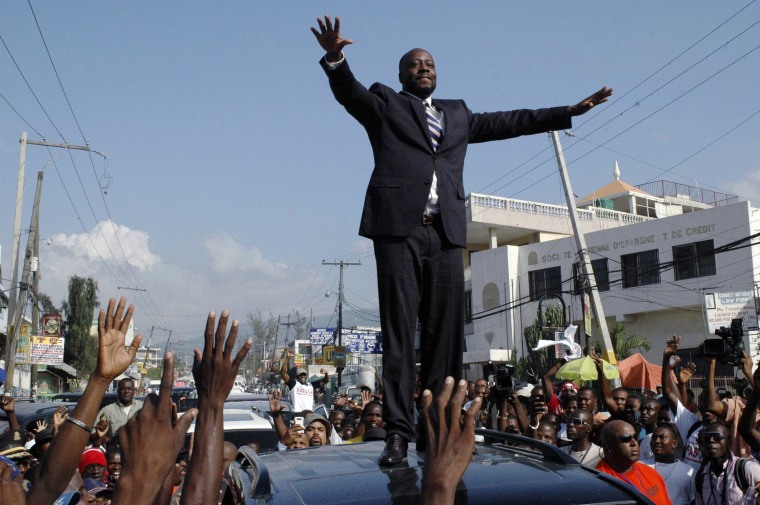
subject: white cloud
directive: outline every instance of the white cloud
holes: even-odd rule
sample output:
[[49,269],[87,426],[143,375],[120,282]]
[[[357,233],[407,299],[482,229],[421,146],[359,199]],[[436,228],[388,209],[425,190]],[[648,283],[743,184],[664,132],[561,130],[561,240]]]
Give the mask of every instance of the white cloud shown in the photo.
[[106,262],[110,268],[116,267],[117,258],[119,264],[124,265],[124,258],[131,265],[142,271],[149,270],[160,261],[160,257],[150,252],[148,245],[149,235],[145,232],[131,229],[108,220],[101,222],[90,230],[88,234],[57,234],[50,237],[50,245],[53,252],[65,250],[65,254],[77,259],[92,261]]
[[729,194],[733,194],[745,199],[753,201],[754,206],[758,204],[758,197],[754,195],[760,194],[760,169],[749,171],[738,181],[725,183],[725,189]]
[[247,248],[231,235],[225,232],[221,232],[207,237],[204,241],[204,248],[208,255],[212,269],[219,274],[244,273],[256,273],[272,278],[283,278],[289,266],[281,263],[275,263],[267,259],[257,247]]

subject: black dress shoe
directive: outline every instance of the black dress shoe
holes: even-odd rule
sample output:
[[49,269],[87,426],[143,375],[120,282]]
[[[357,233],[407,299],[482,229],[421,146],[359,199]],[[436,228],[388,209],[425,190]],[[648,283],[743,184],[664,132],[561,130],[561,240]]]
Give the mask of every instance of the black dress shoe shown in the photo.
[[390,434],[387,438],[385,447],[378,461],[380,466],[392,466],[401,462],[407,455],[408,442],[399,435],[397,434]]

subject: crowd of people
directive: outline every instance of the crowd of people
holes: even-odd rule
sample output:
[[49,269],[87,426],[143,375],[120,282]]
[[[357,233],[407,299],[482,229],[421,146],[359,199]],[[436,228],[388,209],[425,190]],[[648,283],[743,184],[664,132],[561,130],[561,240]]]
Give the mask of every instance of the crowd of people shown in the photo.
[[[111,299],[106,310],[101,310],[98,319],[98,353],[97,364],[76,407],[70,411],[62,405],[53,414],[49,425],[41,421],[23,431],[16,416],[14,398],[3,397],[0,406],[7,416],[10,429],[0,437],[0,505],[151,504],[209,504],[218,502],[221,479],[225,468],[234,460],[238,448],[223,438],[223,406],[232,388],[241,363],[252,345],[250,338],[235,352],[239,323],[233,320],[228,328],[229,312],[223,311],[218,322],[214,312],[209,313],[205,329],[203,350],[195,350],[193,369],[199,405],[179,415],[171,396],[175,357],[169,352],[164,357],[160,390],[139,401],[134,398],[135,384],[129,377],[118,382],[116,402],[100,409],[101,402],[108,388],[131,364],[142,339],[138,335],[128,347],[124,339],[134,310],[122,297],[118,303]],[[438,454],[424,469],[423,490],[427,503],[441,503],[440,498],[453,499],[453,493],[467,466],[474,444],[474,418],[479,401],[470,406],[464,423],[460,423],[460,412],[465,401],[466,383],[461,380],[456,387],[450,377],[434,405],[429,390],[422,395],[423,419],[432,427],[429,451]],[[382,405],[364,390],[359,411],[361,421],[353,431],[335,408],[329,420],[312,413],[296,426],[285,427],[281,418],[280,391],[274,390],[271,399],[271,413],[281,437],[283,450],[335,443],[366,440],[373,433],[382,440]],[[186,445],[188,427],[194,422],[195,427],[191,442]]]

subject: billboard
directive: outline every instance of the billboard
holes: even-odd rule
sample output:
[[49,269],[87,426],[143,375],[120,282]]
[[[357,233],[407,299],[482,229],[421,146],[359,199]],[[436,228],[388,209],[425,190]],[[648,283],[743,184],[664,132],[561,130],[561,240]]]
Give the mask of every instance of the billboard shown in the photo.
[[63,363],[65,339],[60,337],[36,336],[30,337],[31,349],[31,363],[41,365],[55,365]]
[[[378,354],[382,354],[382,336],[380,332],[365,330],[344,329],[342,336],[342,343],[345,348],[347,353]],[[335,328],[312,328],[310,331],[310,341],[313,346],[337,345],[337,338],[334,338]]]

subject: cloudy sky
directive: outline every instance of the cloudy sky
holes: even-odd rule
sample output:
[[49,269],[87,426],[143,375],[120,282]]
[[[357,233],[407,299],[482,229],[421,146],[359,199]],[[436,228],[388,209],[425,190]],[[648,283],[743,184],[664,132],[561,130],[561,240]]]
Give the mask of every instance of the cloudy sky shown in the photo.
[[[362,262],[346,269],[347,324],[371,323],[377,301],[371,243],[357,236],[358,220],[373,159],[364,132],[333,99],[317,62],[322,54],[309,29],[323,13],[342,15],[344,35],[355,42],[345,52],[357,77],[367,85],[377,80],[396,87],[398,57],[413,46],[427,48],[436,58],[439,76],[436,97],[464,98],[473,111],[533,108],[574,103],[607,84],[616,90],[610,103],[575,121],[572,137],[563,137],[575,192],[583,196],[610,182],[616,159],[625,181],[635,185],[661,178],[752,199],[760,187],[757,133],[760,126],[760,5],[756,2],[511,2],[503,1],[418,3],[414,2],[323,2],[319,10],[310,2],[126,2],[33,0],[0,2],[0,128],[2,285],[9,289],[15,184],[21,131],[34,140],[89,146],[107,156],[36,146],[28,146],[22,240],[25,244],[37,171],[45,171],[41,220],[41,289],[57,301],[65,299],[67,279],[74,274],[95,277],[102,300],[123,294],[136,304],[137,329],[147,334],[152,326],[170,329],[181,353],[199,345],[206,312],[228,308],[238,319],[255,310],[285,316],[296,311],[333,324],[337,289],[339,269],[321,262]],[[467,191],[555,203],[563,199],[546,135],[470,147],[465,182]],[[156,343],[164,343],[169,331],[155,330]]]

